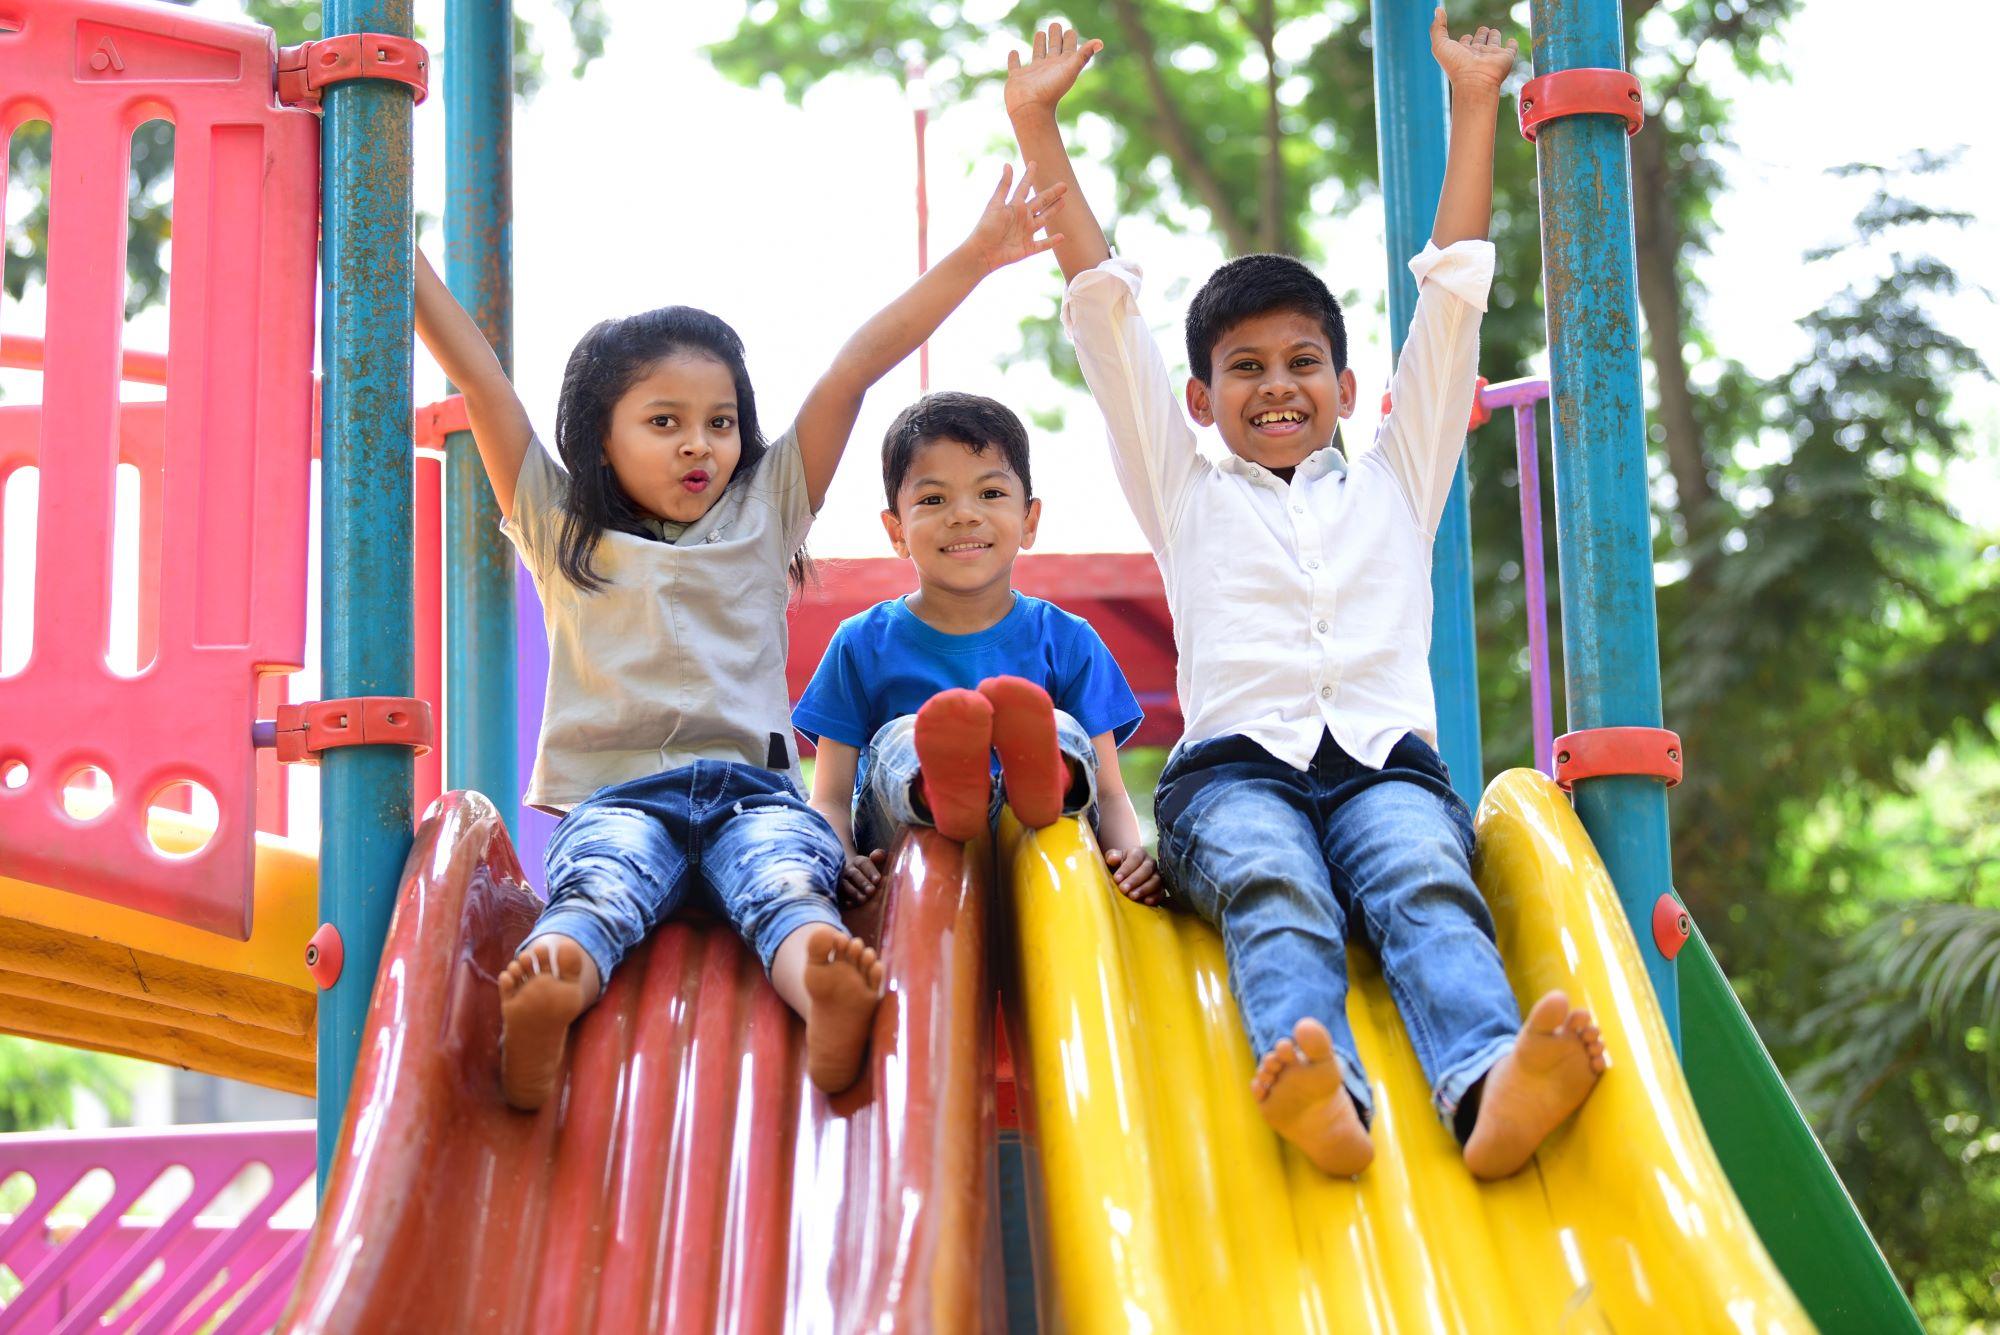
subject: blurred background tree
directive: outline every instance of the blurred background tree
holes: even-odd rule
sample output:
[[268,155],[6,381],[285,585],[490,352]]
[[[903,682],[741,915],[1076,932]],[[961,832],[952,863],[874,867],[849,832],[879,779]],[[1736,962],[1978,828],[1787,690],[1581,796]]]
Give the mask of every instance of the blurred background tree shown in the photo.
[[[1951,408],[1952,386],[1987,369],[1934,313],[1960,282],[1922,243],[1968,216],[1921,202],[1944,154],[1846,168],[1875,192],[1846,235],[1800,234],[1795,264],[1863,253],[1879,278],[1835,291],[1803,323],[1811,350],[1781,376],[1757,378],[1707,315],[1695,265],[1714,245],[1731,106],[1696,74],[1724,59],[1749,78],[1781,77],[1779,36],[1799,0],[1627,0],[1628,64],[1645,86],[1648,125],[1632,142],[1639,299],[1645,323],[1666,719],[1684,735],[1692,768],[1672,803],[1677,881],[1897,1269],[1928,1319],[1956,1324],[2000,1315],[2000,1179],[1997,1083],[1979,1075],[2000,1015],[2000,927],[1976,937],[1966,924],[2000,920],[1991,832],[2000,809],[1993,684],[2000,679],[2000,540],[1970,528],[1952,507],[1941,478],[1971,442]],[[901,81],[916,61],[945,105],[1004,75],[1004,49],[1055,16],[1108,45],[1065,105],[1079,152],[1109,170],[1117,197],[1092,201],[1113,227],[1127,217],[1215,239],[1219,256],[1274,249],[1322,261],[1314,223],[1364,203],[1378,188],[1367,6],[1302,0],[1078,0],[1061,8],[938,0],[752,0],[736,33],[709,50],[721,73],[800,101],[819,80],[846,75]],[[1530,763],[1518,521],[1510,422],[1496,420],[1469,444],[1487,768]],[[1500,273],[1483,332],[1484,372],[1495,381],[1535,370],[1544,344],[1534,149],[1514,133],[1501,134],[1493,231]],[[1053,303],[1023,324],[1021,354],[1079,382]],[[1497,16],[1453,0],[1455,28]],[[1385,262],[1340,255],[1332,280],[1357,263]]]

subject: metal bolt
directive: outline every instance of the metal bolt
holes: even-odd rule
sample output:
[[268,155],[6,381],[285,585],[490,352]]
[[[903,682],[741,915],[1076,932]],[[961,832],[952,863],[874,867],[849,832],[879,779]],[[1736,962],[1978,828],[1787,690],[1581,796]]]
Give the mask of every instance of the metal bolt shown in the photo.
[[316,966],[319,961],[319,951],[316,944],[308,943],[305,954],[305,961],[309,969]]
[[1687,937],[1691,935],[1691,920],[1687,914],[1683,913],[1677,917],[1677,930],[1682,937]]
[[1557,754],[1557,760],[1559,764],[1568,764],[1571,758],[1569,751],[1563,751]]
[[1681,758],[1677,749],[1669,748],[1668,753],[1669,760],[1679,764]]

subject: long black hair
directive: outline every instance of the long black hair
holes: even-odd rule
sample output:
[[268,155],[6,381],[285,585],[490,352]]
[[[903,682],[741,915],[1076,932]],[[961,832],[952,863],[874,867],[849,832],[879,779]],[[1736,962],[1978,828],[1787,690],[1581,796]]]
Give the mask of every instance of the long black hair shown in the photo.
[[[698,308],[676,305],[598,323],[579,340],[567,362],[558,401],[555,447],[568,473],[558,540],[558,563],[564,577],[586,591],[600,590],[607,581],[594,567],[595,548],[607,529],[645,536],[644,513],[619,483],[605,453],[612,413],[621,398],[651,366],[676,353],[710,357],[729,370],[734,383],[741,454],[727,486],[733,487],[751,477],[770,448],[759,425],[755,398],[740,337],[724,320]],[[789,574],[794,582],[802,582],[811,566],[803,551],[794,557]]]

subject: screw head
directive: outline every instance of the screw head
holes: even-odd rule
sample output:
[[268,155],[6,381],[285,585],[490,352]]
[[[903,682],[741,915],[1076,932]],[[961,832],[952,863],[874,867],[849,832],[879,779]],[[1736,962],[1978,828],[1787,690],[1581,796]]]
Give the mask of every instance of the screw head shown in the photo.
[[310,968],[318,964],[319,957],[319,950],[317,944],[309,943],[306,948],[305,957],[306,964]]

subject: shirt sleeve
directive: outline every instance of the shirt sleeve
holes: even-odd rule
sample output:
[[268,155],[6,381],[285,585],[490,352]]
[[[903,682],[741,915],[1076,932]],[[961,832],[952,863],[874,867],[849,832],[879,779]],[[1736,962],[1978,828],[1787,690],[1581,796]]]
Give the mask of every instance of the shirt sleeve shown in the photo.
[[515,485],[512,513],[500,521],[500,529],[513,543],[532,573],[541,578],[547,570],[556,568],[556,550],[561,520],[561,502],[568,475],[538,439],[530,438]]
[[1431,243],[1409,264],[1419,286],[1419,297],[1390,386],[1391,407],[1378,432],[1376,449],[1404,492],[1422,529],[1434,535],[1462,452],[1475,391],[1480,325],[1494,271],[1495,249],[1489,241],[1465,239],[1441,250]]
[[792,714],[794,728],[817,744],[824,738],[862,749],[872,740],[867,725],[868,697],[848,626],[838,628]]
[[754,493],[766,499],[777,510],[785,537],[787,558],[795,554],[804,543],[814,516],[811,509],[802,456],[794,426],[770,444],[753,481]]
[[1120,746],[1133,735],[1143,718],[1143,712],[1119,665],[1092,626],[1081,618],[1069,617],[1073,627],[1067,657],[1070,669],[1054,702],[1056,707],[1073,716],[1091,738],[1110,733]]
[[1116,476],[1152,549],[1159,553],[1171,539],[1186,498],[1206,463],[1199,452],[1157,342],[1140,312],[1137,299],[1143,276],[1138,265],[1113,257],[1074,278],[1064,296],[1061,319],[1076,349],[1080,368],[1106,421]]

